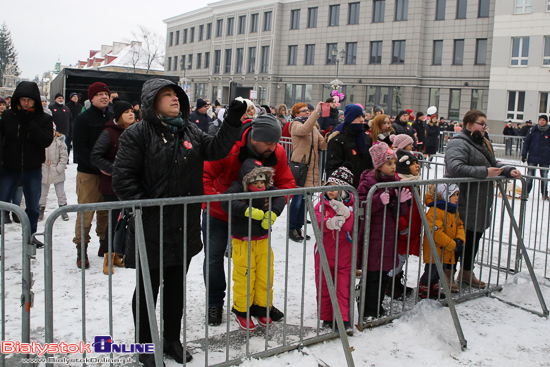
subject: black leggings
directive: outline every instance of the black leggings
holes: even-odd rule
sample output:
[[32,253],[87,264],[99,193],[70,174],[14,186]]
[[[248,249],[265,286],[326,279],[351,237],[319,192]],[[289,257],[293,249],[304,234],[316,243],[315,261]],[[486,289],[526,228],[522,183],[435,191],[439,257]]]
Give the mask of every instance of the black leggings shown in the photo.
[[[477,232],[466,230],[465,237],[464,252],[456,253],[456,262],[461,262],[461,270],[467,271],[471,271],[473,269],[476,256],[479,249],[479,244],[480,240],[483,235],[483,232]],[[463,253],[463,258],[461,258]]]
[[[183,314],[183,300],[184,294],[183,271],[183,265],[164,268],[164,312],[163,316],[164,320],[164,338],[168,341],[180,340],[181,322]],[[137,336],[137,326],[136,329],[136,341],[139,343],[152,343],[152,339],[147,311],[145,292],[142,274],[140,273],[140,315],[139,340]],[[150,274],[151,278],[154,302],[156,307],[161,279],[159,269],[150,269]],[[136,327],[136,292],[135,290],[132,301],[132,308],[134,320],[134,324]],[[187,261],[187,268],[188,270],[191,258],[190,256]]]

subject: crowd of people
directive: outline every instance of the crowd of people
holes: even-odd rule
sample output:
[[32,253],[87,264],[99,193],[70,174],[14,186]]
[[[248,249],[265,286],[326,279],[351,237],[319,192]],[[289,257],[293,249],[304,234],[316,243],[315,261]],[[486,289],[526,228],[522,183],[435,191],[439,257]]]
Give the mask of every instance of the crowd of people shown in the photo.
[[[268,192],[299,187],[327,186],[309,219],[317,221],[323,233],[323,244],[333,279],[337,274],[336,293],[347,333],[353,330],[349,317],[354,203],[365,201],[371,188],[379,183],[408,181],[411,185],[398,190],[379,188],[372,197],[371,215],[360,219],[357,268],[367,271],[363,274],[366,299],[362,312],[367,321],[384,315],[383,301],[386,294],[397,298],[412,291],[405,286],[403,267],[409,256],[420,256],[422,246],[425,269],[417,289],[421,298],[441,297],[438,274],[433,263],[436,256],[442,260],[452,292],[458,291],[460,282],[483,289],[487,285],[472,273],[481,237],[491,222],[492,186],[490,182],[434,185],[421,203],[412,197],[421,174],[415,151],[422,152],[430,159],[438,150],[441,130],[457,133],[448,141],[445,157],[446,177],[483,179],[501,175],[513,178],[522,177],[517,168],[499,163],[487,135],[487,118],[483,112],[474,110],[465,113],[462,124],[446,123],[431,106],[426,114],[409,109],[400,111],[394,119],[377,106],[368,111],[358,104],[349,104],[339,111],[337,100],[332,97],[314,106],[307,104],[259,106],[240,96],[225,106],[198,98],[194,111],[184,90],[168,80],[157,78],[144,83],[140,103],[121,100],[105,83],[97,82],[88,87],[86,104],[81,104],[77,93],[71,93],[67,105],[59,93],[48,107],[34,82],[20,82],[9,102],[0,97],[0,132],[3,144],[0,201],[16,203],[18,187],[22,188],[32,232],[36,232],[37,222],[44,218],[49,186],[54,184],[59,206],[68,205],[63,185],[71,147],[77,167],[76,187],[78,204],[250,192]],[[254,331],[257,322],[262,328],[285,317],[273,304],[274,256],[268,241],[272,228],[288,203],[289,239],[301,243],[311,239],[302,230],[308,220],[303,194],[195,204],[143,208],[143,231],[155,304],[161,283],[164,287],[164,352],[180,363],[193,359],[180,342],[185,286],[182,275],[186,273],[193,257],[206,247],[203,268],[209,326],[221,325],[227,284],[223,258],[230,256],[233,262],[233,312],[240,329]],[[77,213],[75,225],[76,265],[83,270],[89,267],[88,248],[94,214],[99,242],[98,255],[104,259],[103,273],[112,274],[116,265],[134,269],[139,261],[135,256],[136,221],[130,219],[124,249],[118,253],[108,246],[108,211]],[[522,154],[530,164],[548,167],[549,151],[540,153],[540,148],[550,132],[544,115],[528,132]],[[142,273],[131,303],[139,342],[152,343]],[[315,247],[315,276],[322,327],[334,327],[334,313],[321,267],[318,241]],[[418,207],[428,212],[428,220],[439,252],[433,254],[426,235],[422,236]],[[301,183],[288,162],[306,164],[305,176]],[[282,135],[291,138],[293,149],[290,158],[280,143]],[[357,189],[358,197],[345,190],[329,190],[333,185],[348,185]],[[146,366],[154,366],[154,355],[143,354],[138,358]],[[114,231],[121,210],[113,210],[111,227]],[[34,237],[33,243],[39,248],[44,245]],[[460,274],[454,276],[460,262]],[[64,212],[61,219],[70,220]]]

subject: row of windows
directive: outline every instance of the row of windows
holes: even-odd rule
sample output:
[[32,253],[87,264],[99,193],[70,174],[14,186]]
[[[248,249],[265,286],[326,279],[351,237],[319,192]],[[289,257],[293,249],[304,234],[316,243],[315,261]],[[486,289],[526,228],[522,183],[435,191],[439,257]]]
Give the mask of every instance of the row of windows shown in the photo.
[[[183,33],[181,39],[182,44],[186,44],[188,41],[188,34],[189,32],[189,43],[193,43],[195,39],[195,27],[191,27],[188,32],[188,29],[183,29]],[[179,30],[169,33],[169,46],[179,45],[180,41],[180,32]],[[202,41],[205,29],[205,25],[200,25],[198,28],[198,41]],[[208,23],[206,26],[206,35],[205,39],[207,40],[211,39],[212,23]]]
[[[453,0],[456,4],[455,19],[466,19],[468,3],[468,0]],[[446,16],[447,0],[436,0],[436,11],[435,20],[445,20]],[[490,0],[479,0],[478,6],[477,13],[478,18],[484,18],[489,17],[490,4]]]
[[[517,120],[524,120],[525,108],[525,103],[526,91],[508,91],[507,115],[506,119]],[[550,92],[540,92],[539,101],[539,108],[538,113],[543,114],[550,114]]]
[[[486,65],[487,53],[487,41],[486,37],[481,39],[476,39],[475,65]],[[463,65],[464,57],[464,53],[465,39],[455,39],[453,42],[453,52],[452,65]],[[443,40],[434,40],[433,44],[432,65],[442,65],[443,51]]]

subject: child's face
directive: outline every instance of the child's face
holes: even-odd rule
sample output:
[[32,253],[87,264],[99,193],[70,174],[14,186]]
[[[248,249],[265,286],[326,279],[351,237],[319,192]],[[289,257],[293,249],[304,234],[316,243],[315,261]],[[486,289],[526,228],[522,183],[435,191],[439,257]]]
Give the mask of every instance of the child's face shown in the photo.
[[407,151],[412,151],[413,149],[413,144],[408,144],[410,145],[405,146],[403,149]]
[[456,192],[450,197],[449,202],[454,205],[456,205],[458,202],[459,193],[458,191]]
[[380,171],[386,175],[391,176],[395,174],[396,170],[396,161],[395,159],[391,159],[391,160],[386,162],[385,164],[380,167]]
[[[331,200],[339,198],[338,197],[339,191],[337,190],[335,191],[328,191],[326,192],[326,196]],[[326,185],[328,186],[335,186],[336,184],[332,182],[331,182]]]
[[415,162],[412,162],[410,166],[409,165],[410,172],[412,175],[417,176],[419,175],[420,167],[417,161],[413,161]]
[[263,189],[265,186],[265,181],[259,180],[261,181],[256,181],[251,183],[250,185],[251,185],[259,189]]

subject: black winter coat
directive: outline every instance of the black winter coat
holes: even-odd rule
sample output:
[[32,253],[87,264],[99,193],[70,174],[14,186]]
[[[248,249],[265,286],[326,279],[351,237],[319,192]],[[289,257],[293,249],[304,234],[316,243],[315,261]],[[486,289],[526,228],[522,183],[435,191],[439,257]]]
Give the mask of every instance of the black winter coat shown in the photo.
[[330,115],[326,117],[319,117],[318,122],[321,130],[323,131],[329,128],[330,127],[334,128],[340,124],[338,117],[339,112],[338,109],[330,107]]
[[55,102],[50,104],[49,108],[52,113],[52,119],[56,126],[56,130],[66,136],[71,137],[72,135],[73,118],[72,114],[67,106]]
[[78,164],[77,171],[85,173],[100,175],[100,170],[91,163],[91,153],[96,141],[103,130],[106,124],[112,117],[112,116],[107,110],[104,112],[91,104],[90,108],[83,112],[74,119],[73,143],[74,154],[76,155]]
[[395,121],[392,125],[395,131],[396,135],[403,134],[405,134],[411,137],[413,141],[413,145],[416,149],[417,141],[417,140],[415,136],[415,130],[412,126],[408,125],[408,122],[403,123],[398,120],[398,118],[397,117]]
[[196,125],[197,127],[206,133],[208,133],[209,127],[210,125],[213,121],[214,120],[207,115],[209,114],[202,114],[196,111],[189,116],[189,122]]
[[75,103],[71,100],[67,102],[66,105],[69,109],[70,110],[74,121],[75,118],[82,112],[83,106],[83,105],[79,103]]
[[[216,160],[225,157],[230,151],[238,137],[242,126],[240,120],[231,121],[227,118],[216,136],[212,136],[202,131],[194,124],[188,122],[189,101],[184,91],[172,82],[164,79],[151,79],[144,84],[142,91],[142,104],[143,120],[126,129],[120,137],[118,151],[113,167],[112,186],[120,200],[135,200],[203,195],[203,165],[205,160]],[[186,225],[187,253],[188,258],[197,254],[202,248],[200,224],[200,216],[201,204],[189,204],[186,208],[188,215],[184,217],[184,205],[168,206],[164,207],[162,232],[164,241],[163,255],[164,267],[183,265],[184,243],[184,224]],[[166,86],[172,86],[178,95],[184,125],[174,134],[161,122],[153,107],[154,99],[159,90]],[[145,239],[150,268],[158,270],[160,262],[160,213],[158,207],[143,208],[143,220]],[[135,225],[131,220],[126,243],[125,267],[135,268]],[[159,182],[171,167],[175,149],[177,149],[176,160],[167,178]],[[149,191],[160,182],[153,192]]]
[[440,128],[439,126],[434,125],[426,124],[426,141],[425,143],[426,147],[430,147],[438,149],[439,148]]
[[539,125],[537,124],[532,128],[525,138],[522,150],[522,157],[527,157],[527,161],[529,165],[550,165],[550,129],[548,129],[544,132],[539,129]]
[[412,123],[411,127],[416,131],[419,144],[420,143],[425,144],[426,138],[425,125],[424,121],[417,119]]
[[[0,122],[0,135],[3,139],[3,167],[13,171],[21,172],[25,172],[41,168],[42,164],[45,160],[45,149],[50,146],[53,140],[53,132],[52,117],[44,112],[40,100],[40,93],[36,83],[23,81],[17,87],[12,98],[12,108],[3,112]],[[19,109],[19,99],[23,97],[32,98],[35,102],[32,112]]]

